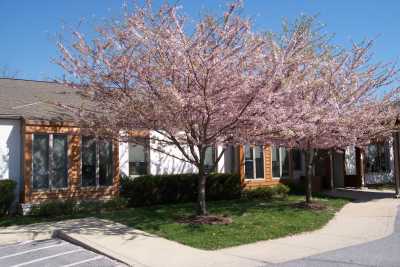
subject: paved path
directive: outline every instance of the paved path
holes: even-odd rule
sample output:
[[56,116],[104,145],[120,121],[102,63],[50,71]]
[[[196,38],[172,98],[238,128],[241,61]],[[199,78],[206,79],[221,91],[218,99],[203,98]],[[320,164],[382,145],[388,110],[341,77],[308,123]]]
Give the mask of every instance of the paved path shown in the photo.
[[80,247],[58,239],[45,239],[47,240],[35,241],[28,241],[0,246],[0,266],[20,267],[24,266],[35,267],[43,267],[47,266],[56,267],[60,266],[67,267],[74,266],[78,267],[93,266],[111,267],[120,266],[126,266],[122,264],[87,250]]
[[[251,267],[281,264],[303,264],[307,265],[314,260],[327,255],[333,259],[342,257],[341,251],[345,251],[361,246],[376,246],[375,252],[380,249],[379,242],[391,242],[393,235],[396,216],[400,200],[364,194],[358,200],[348,204],[322,229],[312,232],[293,236],[214,251],[207,251],[196,249],[109,221],[90,218],[66,221],[49,224],[39,224],[24,226],[16,226],[0,229],[0,241],[23,240],[39,239],[50,235],[54,229],[61,229],[60,233],[66,237],[78,242],[85,244],[112,257],[134,266],[143,266],[160,267],[169,266],[196,267],[217,266],[222,267],[247,266]],[[324,254],[330,251],[337,254]],[[362,257],[361,250],[356,249]],[[388,248],[385,252],[391,253]],[[294,260],[304,259],[299,262]],[[315,266],[321,266],[320,262]]]
[[393,233],[394,229],[394,223],[397,211],[400,201],[392,199],[380,199],[375,200],[356,202],[347,204],[326,226],[319,230],[278,239],[258,242],[251,244],[220,250],[224,254],[271,263],[280,263],[323,253],[329,251],[365,243],[386,237]]
[[359,245],[336,250],[289,262],[283,264],[275,265],[278,267],[317,267],[324,266],[328,267],[332,266],[355,267],[365,266],[384,267],[396,267],[400,266],[400,209],[398,213],[394,229],[394,233],[387,237],[374,241]]

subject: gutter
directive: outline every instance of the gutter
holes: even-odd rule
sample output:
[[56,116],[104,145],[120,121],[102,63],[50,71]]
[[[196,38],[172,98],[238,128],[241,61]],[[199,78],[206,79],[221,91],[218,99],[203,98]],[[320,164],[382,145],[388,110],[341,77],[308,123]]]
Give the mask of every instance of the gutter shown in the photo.
[[6,114],[0,114],[0,119],[9,119],[22,120],[23,118],[24,117],[20,115]]

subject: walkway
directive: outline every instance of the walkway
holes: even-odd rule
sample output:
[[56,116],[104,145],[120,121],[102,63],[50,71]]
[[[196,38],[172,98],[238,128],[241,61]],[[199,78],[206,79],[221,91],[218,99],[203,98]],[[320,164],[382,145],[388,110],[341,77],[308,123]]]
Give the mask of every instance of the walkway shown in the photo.
[[308,257],[303,259],[291,261],[277,266],[281,267],[297,267],[301,266],[314,267],[326,266],[327,267],[333,266],[356,267],[364,266],[377,267],[396,267],[400,266],[400,212],[399,210],[394,229],[394,233],[385,238],[355,246],[340,249]]
[[[339,251],[337,255],[340,259],[340,249],[349,247],[353,248],[362,244],[369,245],[373,241],[389,237],[394,231],[395,220],[400,200],[388,198],[381,199],[376,197],[363,194],[357,201],[348,204],[321,230],[273,240],[265,241],[214,251],[207,251],[196,249],[109,221],[90,218],[60,222],[51,224],[40,224],[24,226],[17,226],[0,229],[0,243],[5,236],[9,240],[21,238],[36,238],[45,236],[55,229],[59,229],[63,231],[56,231],[61,237],[70,239],[81,244],[85,244],[109,256],[134,266],[149,266],[153,267],[174,266],[194,267],[217,266],[269,266],[282,263],[291,264],[296,260],[312,256],[319,255],[329,251]],[[304,266],[309,266],[307,261]],[[308,261],[315,258],[307,258]]]

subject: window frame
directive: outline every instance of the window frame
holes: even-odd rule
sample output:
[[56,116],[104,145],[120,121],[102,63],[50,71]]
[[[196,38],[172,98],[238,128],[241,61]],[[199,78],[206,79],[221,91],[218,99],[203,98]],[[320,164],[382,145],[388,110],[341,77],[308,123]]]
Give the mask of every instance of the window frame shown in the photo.
[[[258,147],[253,145],[243,145],[243,172],[244,180],[247,181],[264,180],[266,179],[265,172],[265,146],[261,145],[257,146],[259,147],[261,147],[262,155],[263,173],[263,177],[257,177],[257,169],[255,151],[254,147]],[[252,154],[253,174],[253,178],[250,178],[246,177],[246,146],[249,146],[247,147],[252,148]]]
[[[44,192],[51,191],[64,190],[68,189],[70,184],[68,171],[70,162],[69,157],[68,147],[69,145],[68,134],[60,133],[51,133],[39,132],[37,133],[33,133],[32,136],[31,153],[32,157],[31,162],[31,177],[30,181],[32,190],[35,192]],[[33,188],[34,170],[34,162],[33,158],[34,148],[33,150],[35,135],[43,135],[48,136],[48,155],[47,153],[48,159],[48,188]],[[63,136],[66,138],[66,152],[65,150],[66,156],[66,187],[54,187],[51,177],[53,177],[54,171],[54,166],[53,145],[54,135]]]
[[[99,140],[94,137],[88,136],[81,136],[80,141],[80,181],[79,186],[82,188],[97,188],[95,189],[102,188],[106,188],[111,187],[114,185],[115,171],[115,162],[114,158],[115,150],[115,145],[113,141],[111,140],[107,141],[111,143],[111,147],[112,169],[112,181],[110,185],[100,185],[100,157]],[[91,138],[95,143],[95,148],[96,168],[95,172],[96,174],[95,181],[96,185],[91,185],[87,186],[83,185],[83,174],[82,170],[83,164],[83,137],[87,138]]]
[[[271,175],[272,179],[276,180],[285,179],[289,179],[290,177],[290,149],[283,147],[277,147],[271,146]],[[272,149],[278,149],[279,153],[279,172],[280,176],[274,176],[273,169],[273,160],[272,153],[273,153]],[[282,151],[285,150],[286,150],[288,163],[288,174],[287,176],[283,176],[283,167],[284,165],[282,159]]]
[[[366,163],[365,171],[366,173],[373,174],[389,174],[392,172],[391,161],[391,150],[389,141],[384,141],[382,142],[378,142],[369,144],[367,147],[366,160],[365,165]],[[379,148],[383,148],[384,153],[389,153],[386,155],[384,154],[383,157],[386,157],[385,162],[387,159],[387,165],[386,167],[387,169],[383,171],[370,171],[369,168],[369,161],[370,157],[369,152],[369,147],[372,146],[376,146],[377,153],[376,158],[378,159],[378,163],[379,167],[382,167],[382,158],[380,157]]]
[[[150,173],[150,145],[148,141],[146,141],[146,143],[142,145],[141,143],[128,142],[128,176],[133,178],[151,174]],[[130,149],[132,145],[136,145],[136,146],[140,145],[143,146],[144,152],[144,161],[146,165],[146,173],[144,174],[130,174],[130,162],[131,164],[130,157]]]
[[[218,168],[218,166],[214,163],[216,163],[217,155],[217,147],[213,145],[206,147],[205,156],[206,158],[207,156],[207,150],[210,149],[211,149],[211,161],[212,165],[206,165],[204,161],[204,170],[206,173],[210,173],[217,172]],[[210,166],[210,168],[209,168],[205,166]],[[207,158],[203,159],[206,160],[206,159]],[[212,168],[213,167],[215,168]]]

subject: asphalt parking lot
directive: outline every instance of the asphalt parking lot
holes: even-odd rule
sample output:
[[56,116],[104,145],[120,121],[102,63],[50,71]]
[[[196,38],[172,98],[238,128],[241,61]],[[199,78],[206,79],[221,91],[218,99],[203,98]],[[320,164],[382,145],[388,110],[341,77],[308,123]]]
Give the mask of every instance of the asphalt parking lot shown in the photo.
[[35,266],[39,267],[48,266],[65,266],[63,267],[72,266],[82,267],[85,266],[99,266],[103,267],[126,266],[122,264],[106,257],[59,239],[48,239],[48,240],[24,242],[8,245],[0,246],[0,266],[4,267]]

